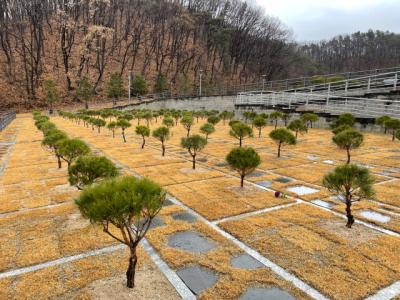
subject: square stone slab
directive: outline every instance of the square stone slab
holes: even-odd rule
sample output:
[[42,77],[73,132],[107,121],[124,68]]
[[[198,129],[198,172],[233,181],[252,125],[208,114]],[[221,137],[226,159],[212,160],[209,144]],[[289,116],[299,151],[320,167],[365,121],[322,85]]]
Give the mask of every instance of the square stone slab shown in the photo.
[[212,286],[213,286],[218,279],[218,275],[209,269],[198,265],[194,265],[192,266],[186,267],[177,271],[177,274],[188,287],[195,295],[198,295]]
[[240,255],[231,259],[231,265],[236,268],[245,269],[255,269],[260,268],[265,266],[260,262],[249,255],[247,254],[243,254],[241,255]]
[[274,181],[282,183],[287,183],[293,181],[289,178],[285,177],[281,177],[274,179]]
[[285,291],[281,289],[276,287],[271,287],[273,288],[248,288],[244,294],[238,299],[243,300],[295,300],[295,299],[292,295]]
[[188,222],[189,223],[193,223],[197,221],[197,219],[194,215],[187,212],[178,212],[171,215],[174,220],[179,220]]
[[329,208],[331,208],[336,205],[336,204],[329,202],[318,199],[311,201],[313,203],[322,207]]
[[194,253],[202,253],[207,252],[216,247],[215,243],[202,236],[198,232],[192,231],[185,231],[183,232],[178,232],[169,236],[168,245],[171,247]]
[[314,193],[319,191],[319,190],[305,186],[299,185],[301,186],[296,186],[287,188],[288,191],[295,193],[300,196]]
[[386,223],[390,221],[391,219],[392,218],[388,216],[371,210],[366,210],[359,213],[364,217],[373,221],[381,222],[382,223]]
[[264,180],[266,181],[262,181],[256,182],[256,184],[264,187],[268,187],[271,186],[272,182],[270,181]]

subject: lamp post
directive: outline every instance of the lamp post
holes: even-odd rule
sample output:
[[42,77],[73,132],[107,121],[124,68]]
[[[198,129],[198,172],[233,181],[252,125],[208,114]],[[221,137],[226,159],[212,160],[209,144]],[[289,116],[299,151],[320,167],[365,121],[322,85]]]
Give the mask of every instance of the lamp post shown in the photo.
[[129,71],[128,78],[128,103],[130,103],[131,99],[131,71]]
[[201,97],[202,93],[202,79],[203,71],[204,70],[200,69],[199,74],[199,97]]
[[265,73],[263,76],[262,74],[262,91],[264,91],[266,78],[266,77]]

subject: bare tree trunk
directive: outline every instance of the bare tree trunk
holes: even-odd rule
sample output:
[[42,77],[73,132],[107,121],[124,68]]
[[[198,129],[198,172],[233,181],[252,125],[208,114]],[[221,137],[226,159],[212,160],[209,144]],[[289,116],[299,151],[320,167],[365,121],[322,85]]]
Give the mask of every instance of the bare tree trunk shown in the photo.
[[245,187],[244,186],[244,179],[245,175],[242,174],[240,175],[241,179],[241,188]]
[[163,142],[162,143],[162,156],[165,156],[165,146]]
[[145,139],[143,135],[142,138],[143,139],[141,148],[143,149],[145,145]]
[[124,130],[122,130],[122,134],[124,142],[126,142],[125,134]]
[[195,170],[196,164],[195,155],[192,155],[192,166],[193,170]]

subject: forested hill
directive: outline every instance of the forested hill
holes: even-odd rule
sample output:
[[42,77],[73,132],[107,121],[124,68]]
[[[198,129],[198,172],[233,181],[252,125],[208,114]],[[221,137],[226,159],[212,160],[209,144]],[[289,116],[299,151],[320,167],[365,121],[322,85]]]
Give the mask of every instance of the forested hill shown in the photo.
[[365,33],[357,32],[350,35],[339,35],[329,40],[305,44],[300,47],[300,51],[313,62],[314,72],[328,73],[343,72],[355,70],[368,70],[380,68],[400,66],[400,34],[390,33],[392,32],[374,31],[371,30]]
[[[162,87],[177,93],[190,93],[197,89],[199,73],[202,69],[204,88],[220,88],[261,80],[261,75],[266,75],[266,80],[303,75],[309,73],[331,71],[335,61],[342,61],[342,51],[332,51],[334,42],[319,43],[300,46],[293,42],[287,29],[278,19],[268,17],[263,11],[240,0],[28,0],[2,0],[0,7],[0,107],[10,107],[22,102],[27,107],[33,107],[41,103],[43,96],[42,88],[44,80],[51,79],[56,83],[64,100],[76,98],[77,84],[87,77],[94,87],[99,98],[106,97],[106,86],[111,74],[117,73],[122,77],[126,86],[129,72],[146,80],[149,92],[153,92],[157,77],[163,76],[169,87]],[[390,48],[390,57],[399,50],[399,37],[395,35],[384,47]],[[395,59],[385,56],[377,61],[374,66],[391,65]],[[348,60],[337,70],[358,68],[362,65]],[[358,42],[350,38],[350,45]]]

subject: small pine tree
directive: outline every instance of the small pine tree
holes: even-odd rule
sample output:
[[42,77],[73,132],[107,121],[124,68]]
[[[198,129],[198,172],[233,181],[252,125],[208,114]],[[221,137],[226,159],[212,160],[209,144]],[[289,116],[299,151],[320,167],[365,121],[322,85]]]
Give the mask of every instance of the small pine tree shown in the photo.
[[[161,209],[166,196],[165,191],[157,184],[147,179],[137,179],[133,177],[117,177],[117,178],[106,180],[98,184],[91,186],[83,191],[75,202],[84,218],[89,219],[91,223],[101,226],[104,232],[114,239],[127,246],[130,251],[129,263],[126,275],[128,288],[133,288],[135,284],[136,265],[138,260],[137,255],[137,248],[141,241],[145,236],[153,220]],[[115,227],[112,231],[110,227]],[[117,236],[115,232],[119,233]]]
[[113,105],[116,105],[116,103],[120,97],[122,97],[124,93],[123,82],[122,77],[117,73],[113,73],[115,74],[111,74],[110,78],[107,84],[107,96],[113,100]]
[[165,156],[165,141],[169,139],[170,135],[170,133],[169,128],[163,126],[154,130],[152,134],[154,138],[158,139],[161,143],[162,147],[162,156]]
[[239,147],[242,147],[243,140],[249,137],[253,137],[253,132],[252,128],[245,124],[241,122],[238,122],[231,125],[230,135],[235,138],[239,140]]
[[253,125],[258,129],[259,133],[259,138],[261,137],[261,133],[262,129],[263,128],[267,125],[266,121],[263,117],[259,116],[257,117],[253,120]]
[[192,167],[194,171],[196,164],[196,155],[204,148],[207,143],[207,140],[199,135],[194,135],[181,139],[181,146],[186,149],[187,149],[189,153],[192,157]]
[[296,139],[294,135],[291,132],[284,128],[280,128],[274,130],[270,132],[269,136],[278,144],[278,155],[277,153],[278,159],[281,155],[281,149],[284,144],[292,145],[296,144]]
[[158,93],[163,93],[167,91],[168,91],[168,84],[167,79],[165,75],[161,73],[159,73],[156,78],[154,89],[155,92]]
[[134,96],[142,96],[148,93],[148,90],[146,81],[143,77],[139,76],[135,76],[131,84],[131,95]]
[[287,128],[290,130],[295,132],[295,136],[297,140],[298,135],[299,131],[302,135],[302,133],[307,132],[307,127],[304,122],[304,121],[300,119],[296,119],[296,120],[291,121]]
[[58,145],[60,155],[62,159],[66,161],[68,165],[68,170],[70,166],[74,159],[80,156],[89,154],[91,152],[89,146],[83,141],[79,139],[76,138],[72,139],[62,139]]
[[350,150],[358,148],[362,145],[363,141],[363,135],[357,131],[356,131],[352,129],[348,129],[341,132],[335,135],[332,139],[335,144],[340,148],[346,150],[347,154],[347,164],[349,164],[351,159]]
[[116,123],[117,127],[120,128],[121,128],[122,133],[123,141],[126,142],[125,131],[127,128],[131,127],[131,125],[129,121],[125,119],[118,119]]
[[187,137],[189,137],[191,128],[194,123],[194,120],[192,116],[188,115],[187,115],[183,117],[180,122],[181,122],[182,126],[186,129],[187,133]]
[[209,123],[205,123],[205,124],[201,126],[200,130],[204,135],[205,133],[206,139],[207,142],[208,140],[208,136],[216,131],[215,130],[215,129],[213,125]]
[[344,199],[346,206],[347,223],[346,226],[350,229],[355,221],[351,211],[352,204],[365,198],[370,198],[374,196],[373,186],[374,180],[367,168],[361,167],[354,164],[347,164],[342,166],[337,167],[331,172],[324,176],[323,181],[323,186],[327,188],[330,192],[338,193],[340,197]]
[[150,128],[146,126],[141,125],[137,125],[135,131],[136,134],[141,136],[142,138],[142,143],[141,148],[143,149],[145,145],[146,140],[145,139],[145,138],[150,136]]
[[105,157],[101,157],[90,155],[84,156],[79,156],[71,165],[68,171],[69,180],[70,184],[76,187],[80,190],[84,189],[83,188],[101,180],[118,176],[119,172],[116,166],[109,159]]
[[231,150],[229,154],[227,155],[226,160],[232,169],[236,170],[239,174],[241,179],[240,185],[243,189],[244,184],[244,180],[245,176],[251,173],[260,165],[261,161],[260,157],[256,151],[252,148],[248,147],[238,147]]
[[94,93],[94,89],[92,85],[87,77],[82,77],[82,78],[78,83],[76,93],[78,99],[83,100],[85,103],[85,109],[88,109],[89,107],[88,102],[93,95]]
[[43,83],[43,89],[45,96],[45,100],[46,102],[49,106],[49,113],[52,114],[53,112],[53,107],[55,103],[59,101],[60,97],[58,89],[56,84],[54,80],[48,79],[50,80],[45,80]]

